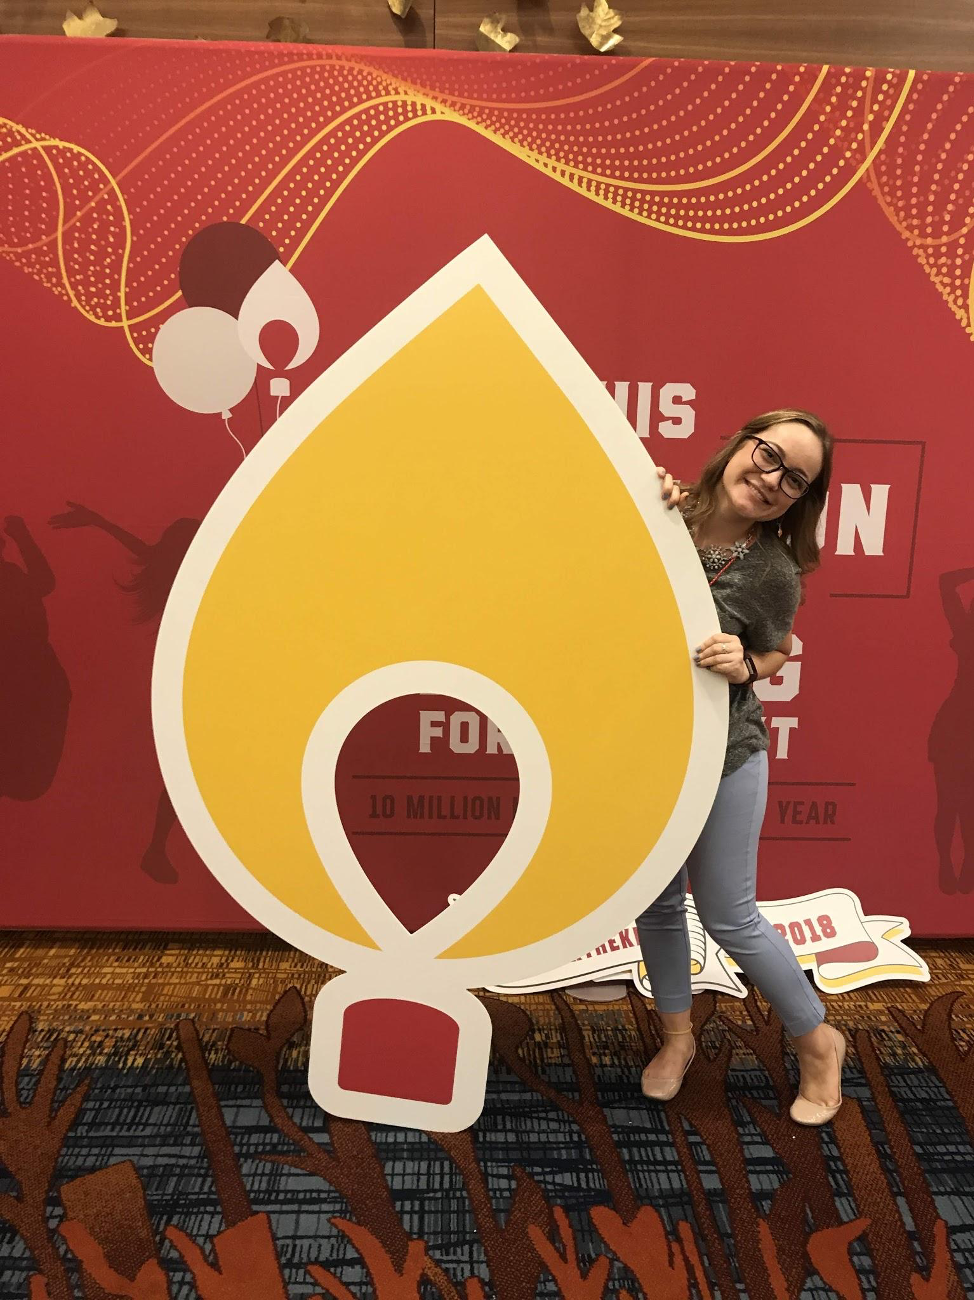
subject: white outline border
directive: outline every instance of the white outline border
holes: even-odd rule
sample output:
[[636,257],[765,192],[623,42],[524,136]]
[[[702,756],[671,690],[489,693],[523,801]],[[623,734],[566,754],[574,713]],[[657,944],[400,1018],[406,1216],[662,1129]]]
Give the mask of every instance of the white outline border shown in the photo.
[[[327,981],[317,996],[313,1010],[308,1071],[309,1091],[324,1111],[363,1121],[444,1132],[456,1132],[475,1123],[483,1108],[492,1037],[492,1024],[487,1010],[473,994],[439,978],[414,980],[411,969],[407,973],[400,967],[399,983],[391,983],[387,970],[363,970]],[[371,998],[419,1002],[448,1015],[458,1027],[452,1098],[446,1104],[345,1089],[339,1082],[345,1011],[351,1006]],[[396,1062],[388,1058],[382,1043],[376,1045],[376,1063],[387,1070],[394,1082]],[[407,991],[396,993],[405,984]]]
[[[653,464],[610,394],[486,234],[434,275],[356,343],[293,402],[231,478],[203,520],[179,571],[160,624],[152,680],[153,727],[161,770],[179,820],[204,863],[236,901],[273,932],[319,959],[350,971],[382,957],[377,952],[314,927],[259,884],[228,847],[200,795],[190,761],[182,723],[183,673],[193,624],[211,574],[239,524],[267,484],[315,427],[401,348],[475,287],[481,287],[535,355],[598,441],[633,498],[670,577],[690,649],[716,630],[716,615],[706,582],[679,514],[663,508]],[[510,982],[565,963],[625,923],[655,897],[693,845],[711,807],[721,773],[726,742],[727,688],[722,678],[692,670],[694,717],[689,764],[672,816],[651,853],[618,891],[580,921],[535,943],[486,956],[436,961],[434,969],[444,984],[472,987]],[[411,979],[397,962],[400,978]],[[653,671],[649,656],[642,671]]]
[[[416,661],[386,666],[359,679],[335,697],[318,719],[307,745],[302,772],[302,795],[306,819],[318,854],[348,908],[386,954],[408,962],[433,958],[469,931],[505,897],[532,860],[544,833],[551,805],[552,777],[546,749],[534,722],[512,696],[484,675],[451,663]],[[451,905],[444,899],[444,910],[414,933],[406,930],[364,873],[345,832],[337,803],[335,779],[338,758],[348,735],[361,719],[383,702],[409,695],[451,695],[481,712],[497,725],[516,757],[520,781],[519,801],[513,825],[485,872]]]

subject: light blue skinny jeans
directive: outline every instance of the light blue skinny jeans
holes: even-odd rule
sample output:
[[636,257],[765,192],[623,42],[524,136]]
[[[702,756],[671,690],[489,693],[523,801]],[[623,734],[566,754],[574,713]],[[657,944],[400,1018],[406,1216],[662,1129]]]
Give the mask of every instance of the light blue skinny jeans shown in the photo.
[[767,803],[768,759],[765,751],[753,754],[741,768],[721,780],[715,802],[700,836],[681,871],[637,921],[641,950],[658,1011],[683,1012],[691,1007],[690,949],[686,917],[686,896],[688,879],[698,914],[704,929],[763,993],[793,1038],[811,1031],[825,1018],[825,1010],[785,938],[762,916],[755,905],[758,843]]

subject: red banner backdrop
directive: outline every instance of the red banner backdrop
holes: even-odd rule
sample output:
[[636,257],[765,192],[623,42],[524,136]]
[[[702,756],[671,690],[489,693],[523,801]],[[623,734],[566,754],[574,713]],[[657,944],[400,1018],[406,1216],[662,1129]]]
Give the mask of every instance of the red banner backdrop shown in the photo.
[[[792,403],[821,412],[840,440],[821,571],[809,581],[794,660],[764,689],[773,761],[759,896],[771,900],[840,885],[859,894],[866,912],[909,916],[916,934],[974,933],[974,608],[974,539],[968,503],[974,472],[974,359],[971,312],[974,78],[829,68],[371,52],[301,48],[2,38],[0,51],[0,232],[4,346],[0,561],[0,831],[4,869],[3,923],[16,926],[242,927],[251,924],[202,867],[174,821],[162,790],[149,724],[149,680],[157,620],[183,551],[241,454],[218,416],[193,415],[166,399],[151,370],[152,339],[179,306],[178,257],[194,232],[217,221],[249,222],[269,238],[316,303],[322,331],[316,353],[291,376],[295,393],[456,253],[487,232],[615,395],[655,460],[688,477],[752,413]],[[275,417],[265,371],[231,426],[250,448]],[[424,735],[442,776],[463,775],[471,725],[454,751],[446,707],[442,726]]]

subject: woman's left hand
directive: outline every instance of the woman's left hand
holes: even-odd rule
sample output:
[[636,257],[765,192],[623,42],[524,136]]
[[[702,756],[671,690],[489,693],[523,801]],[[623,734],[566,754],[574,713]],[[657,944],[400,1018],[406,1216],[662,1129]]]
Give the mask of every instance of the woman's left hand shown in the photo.
[[744,661],[744,648],[739,638],[731,634],[721,633],[710,637],[697,648],[694,658],[697,665],[724,677],[733,684],[745,684],[750,675]]

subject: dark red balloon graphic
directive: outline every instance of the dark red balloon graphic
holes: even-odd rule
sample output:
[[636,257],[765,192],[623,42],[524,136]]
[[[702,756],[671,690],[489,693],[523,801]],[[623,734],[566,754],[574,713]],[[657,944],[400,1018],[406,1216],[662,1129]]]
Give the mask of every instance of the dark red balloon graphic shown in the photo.
[[279,257],[276,248],[259,230],[241,223],[221,222],[203,228],[189,240],[180,259],[179,280],[182,295],[189,306],[208,306],[237,317],[246,295],[259,278]]
[[518,768],[513,754],[505,752],[503,738],[489,719],[463,702],[446,696],[409,695],[384,703],[365,716],[348,735],[338,758],[335,781],[336,801],[346,835],[369,881],[407,930],[415,932],[448,907],[450,895],[461,895],[486,871],[512,827],[519,794]]

